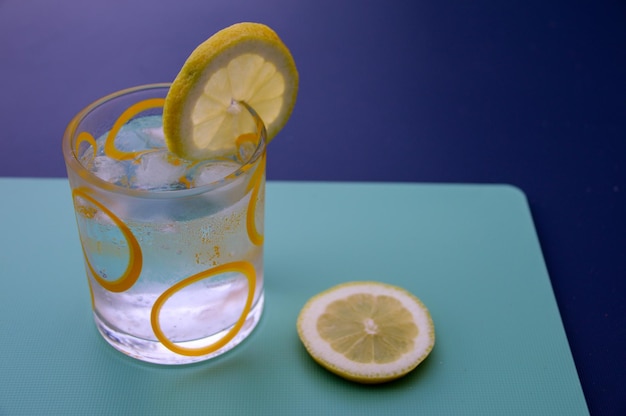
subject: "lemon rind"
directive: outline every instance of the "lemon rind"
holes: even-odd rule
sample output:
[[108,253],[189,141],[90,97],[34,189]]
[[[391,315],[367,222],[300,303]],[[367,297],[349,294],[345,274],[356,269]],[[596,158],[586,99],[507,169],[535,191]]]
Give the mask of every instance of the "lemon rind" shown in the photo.
[[166,142],[170,151],[186,159],[195,160],[207,158],[212,150],[207,150],[196,147],[190,138],[193,131],[191,116],[194,105],[203,92],[204,86],[212,74],[224,67],[235,57],[245,53],[254,53],[275,64],[285,76],[285,92],[281,109],[275,120],[266,124],[268,144],[284,126],[292,114],[298,90],[299,78],[294,60],[289,50],[274,31],[265,25],[257,23],[243,22],[228,27],[218,32],[197,47],[190,55],[173,82],[165,102],[163,124]]

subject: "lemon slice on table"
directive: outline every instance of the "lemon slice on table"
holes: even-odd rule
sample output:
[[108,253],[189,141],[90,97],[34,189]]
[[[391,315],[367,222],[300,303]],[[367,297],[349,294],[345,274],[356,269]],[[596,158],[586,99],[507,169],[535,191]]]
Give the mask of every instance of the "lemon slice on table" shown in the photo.
[[267,130],[267,141],[271,140],[285,124],[290,116],[295,103],[298,87],[298,73],[290,52],[273,30],[262,24],[245,22],[233,25],[218,32],[197,47],[188,58],[171,86],[165,101],[163,113],[163,127],[169,151],[181,157],[192,160],[201,160],[234,152],[236,139],[241,133],[238,129],[238,114],[244,110],[241,102],[245,102],[256,112],[263,121]]
[[386,382],[399,378],[412,370],[428,356],[435,343],[434,326],[429,311],[419,299],[404,289],[387,284],[376,282],[350,282],[333,287],[311,298],[302,309],[297,321],[298,334],[305,347],[314,360],[330,371],[349,380],[368,384]]

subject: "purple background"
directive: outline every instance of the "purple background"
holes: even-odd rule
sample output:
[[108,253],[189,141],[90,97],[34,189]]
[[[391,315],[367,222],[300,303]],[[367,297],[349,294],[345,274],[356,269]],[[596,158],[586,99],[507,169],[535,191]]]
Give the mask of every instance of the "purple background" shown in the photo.
[[68,121],[86,104],[116,90],[141,84],[172,81],[190,51],[212,33],[237,21],[262,21],[275,29],[292,51],[300,72],[301,86],[295,112],[280,136],[269,147],[268,178],[277,180],[384,181],[483,183],[510,183],[522,189],[528,197],[582,385],[592,414],[626,415],[626,220],[626,5],[623,1],[489,0],[346,1],[342,0],[216,0],[90,1],[68,0],[0,0],[0,176],[65,177],[59,142]]

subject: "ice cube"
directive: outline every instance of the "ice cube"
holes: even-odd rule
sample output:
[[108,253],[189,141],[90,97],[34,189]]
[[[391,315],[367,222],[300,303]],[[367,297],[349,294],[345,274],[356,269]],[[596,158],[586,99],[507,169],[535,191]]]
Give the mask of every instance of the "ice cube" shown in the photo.
[[166,150],[157,150],[147,152],[140,156],[135,162],[134,174],[130,181],[131,187],[141,189],[160,190],[177,189],[184,187],[181,183],[181,178],[184,176],[188,166],[188,162],[178,158],[170,153]]
[[192,186],[200,186],[212,183],[221,180],[241,167],[241,165],[235,162],[227,161],[211,161],[203,164],[197,167],[191,179]]
[[161,125],[157,127],[144,128],[137,133],[144,138],[146,144],[148,148],[164,148],[166,147],[163,129]]
[[127,170],[128,162],[112,159],[106,156],[97,156],[93,161],[91,169],[94,174],[101,179],[111,183],[120,184],[125,181],[127,174]]
[[165,147],[164,136],[162,128],[162,116],[147,116],[132,120],[120,129],[115,139],[115,146],[118,150],[126,152],[131,152]]

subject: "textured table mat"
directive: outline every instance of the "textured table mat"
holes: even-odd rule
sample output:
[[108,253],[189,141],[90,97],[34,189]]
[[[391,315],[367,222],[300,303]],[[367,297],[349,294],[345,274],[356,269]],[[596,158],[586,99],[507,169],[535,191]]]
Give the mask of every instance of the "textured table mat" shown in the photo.
[[[365,415],[370,414],[419,415],[583,415],[588,413],[526,200],[521,192],[511,186],[268,182],[266,214],[266,304],[264,316],[254,333],[236,349],[210,362],[180,367],[163,367],[138,362],[117,352],[102,340],[93,325],[87,286],[67,181],[60,179],[0,179],[0,283],[0,415],[244,415]],[[378,280],[402,286],[422,299],[432,312],[438,340],[429,358],[405,378],[387,385],[363,386],[345,381],[323,370],[311,360],[297,338],[295,323],[298,312],[308,298],[332,285],[349,280]]]

